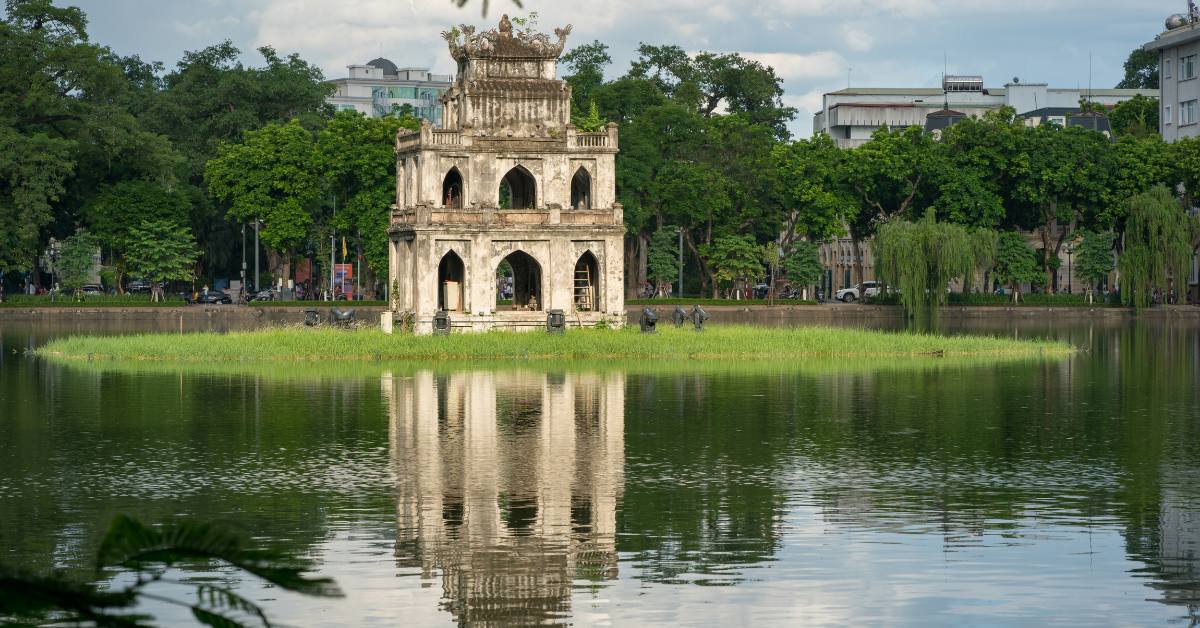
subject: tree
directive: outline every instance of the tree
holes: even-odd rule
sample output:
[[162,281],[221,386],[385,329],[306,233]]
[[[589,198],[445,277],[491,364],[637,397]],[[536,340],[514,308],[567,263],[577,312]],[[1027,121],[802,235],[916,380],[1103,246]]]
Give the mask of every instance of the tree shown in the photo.
[[164,568],[182,564],[211,565],[212,561],[221,561],[282,589],[312,596],[341,597],[342,593],[332,579],[307,577],[303,574],[312,568],[311,562],[280,550],[255,547],[246,534],[225,525],[185,520],[158,527],[150,527],[126,515],[117,515],[101,541],[96,562],[97,573],[117,566],[137,573],[132,583],[100,589],[93,585],[69,580],[60,573],[44,575],[32,574],[0,567],[0,616],[34,624],[44,623],[49,616],[57,623],[106,626],[143,626],[153,619],[136,606],[142,601],[152,599],[185,606],[199,622],[211,626],[238,627],[242,617],[251,616],[257,624],[271,625],[263,609],[219,582],[199,581],[190,600],[178,600],[145,591],[162,580]]
[[792,283],[803,287],[802,298],[808,299],[808,288],[817,284],[820,280],[823,270],[819,258],[819,247],[813,242],[805,240],[794,243],[792,250],[782,259],[782,268],[785,275]]
[[81,295],[81,291],[95,269],[95,258],[97,247],[95,239],[86,232],[81,232],[60,242],[54,261],[54,270],[56,278],[62,289],[71,292],[77,298]]
[[560,57],[560,66],[566,68],[569,73],[564,75],[563,79],[572,89],[572,109],[575,116],[581,115],[589,104],[594,103],[592,94],[604,84],[604,68],[613,61],[608,53],[608,46],[597,40],[574,48]]
[[338,232],[353,234],[357,249],[365,256],[368,272],[364,282],[370,292],[374,292],[375,276],[388,274],[388,230],[390,219],[390,206],[394,202],[396,174],[394,152],[395,137],[400,128],[419,129],[419,120],[410,116],[370,118],[352,110],[337,113],[317,136],[313,166],[324,175],[324,182],[336,197],[336,214],[329,217],[329,225]]
[[1158,134],[1159,130],[1159,103],[1157,99],[1138,94],[1132,98],[1116,105],[1114,109],[1108,114],[1113,132],[1118,137],[1129,135],[1137,137],[1145,137]]
[[127,109],[130,87],[117,57],[107,49],[88,42],[85,14],[76,7],[57,8],[48,0],[9,0],[0,27],[0,94],[0,173],[0,271],[33,267],[37,255],[51,235],[64,236],[74,232],[73,215],[96,187],[111,179],[128,176],[170,179],[175,156],[164,139],[146,131]]
[[692,56],[676,45],[658,46],[643,44],[638,48],[639,56],[631,65],[628,77],[650,80],[663,93],[679,104],[692,108],[704,117],[712,117],[723,109],[732,114],[744,114],[752,123],[767,126],[780,138],[788,137],[786,123],[795,117],[796,110],[782,104],[783,89],[781,80],[775,74],[773,68],[735,53],[722,54],[702,52]]
[[973,257],[973,265],[970,271],[964,277],[962,292],[966,294],[972,293],[975,275],[981,272],[985,275],[985,287],[987,283],[987,275],[995,263],[997,254],[999,235],[996,231],[986,228],[977,227],[969,229],[970,246]]
[[1042,125],[1029,131],[1026,148],[1030,166],[1017,184],[1015,194],[1017,202],[1024,205],[1027,213],[1016,222],[1025,228],[1036,229],[1041,239],[1043,254],[1041,261],[1046,286],[1053,286],[1054,266],[1057,262],[1063,243],[1073,238],[1078,225],[1095,221],[1093,213],[1101,210],[1111,171],[1112,144],[1103,134],[1080,127],[1059,128],[1055,125]]
[[1089,304],[1093,302],[1094,289],[1098,289],[1099,284],[1114,269],[1113,245],[1116,235],[1110,231],[1098,232],[1084,229],[1080,233],[1082,240],[1075,252],[1074,272],[1087,281],[1087,292]]
[[703,253],[711,266],[714,280],[713,297],[717,297],[717,285],[731,283],[736,290],[740,285],[753,280],[761,274],[763,269],[762,251],[751,236],[743,235],[724,235],[714,239],[712,243],[703,247]]
[[126,239],[126,259],[129,271],[152,283],[151,299],[158,301],[163,297],[161,282],[191,279],[198,252],[189,229],[181,225],[163,220],[146,220],[131,229]]
[[948,286],[953,279],[972,271],[975,259],[971,247],[971,239],[967,229],[960,225],[937,221],[935,213],[929,209],[923,218],[915,222],[894,218],[879,225],[874,242],[876,269],[881,280],[899,291],[901,304],[911,325],[926,329],[935,328],[937,319],[937,308],[946,303]]
[[[312,213],[322,191],[314,157],[314,138],[296,119],[283,124],[270,124],[257,131],[247,131],[241,144],[225,143],[219,148],[217,157],[209,161],[204,171],[210,194],[229,205],[227,216],[243,223],[261,219],[263,226],[260,237],[268,248],[268,262],[273,278],[286,279],[290,274],[290,263],[296,248],[308,237],[309,229],[314,222]],[[386,169],[386,162],[377,166]]]
[[1125,224],[1124,249],[1118,261],[1121,278],[1121,300],[1140,311],[1151,304],[1155,292],[1165,295],[1173,288],[1172,282],[1185,283],[1192,253],[1191,236],[1195,218],[1187,216],[1179,202],[1166,186],[1158,186],[1147,192],[1129,198],[1129,214]]
[[1159,56],[1157,52],[1145,50],[1139,46],[1132,51],[1124,64],[1125,76],[1115,87],[1119,89],[1147,89],[1156,90],[1160,88],[1159,65]]
[[874,233],[877,226],[890,220],[911,218],[915,206],[928,206],[935,163],[938,150],[932,136],[919,127],[910,127],[902,130],[878,129],[866,144],[850,151],[843,162],[841,171],[838,175],[851,191],[858,207],[848,225],[855,259],[854,270],[854,283],[861,283],[863,278],[862,259],[862,244]]
[[83,216],[91,233],[102,250],[107,249],[110,253],[118,290],[122,289],[126,272],[125,254],[131,230],[146,221],[165,221],[173,224],[184,225],[188,223],[191,200],[177,189],[168,189],[156,183],[147,181],[123,181],[113,185],[105,186],[83,206]]
[[580,131],[589,132],[598,132],[603,130],[607,123],[600,115],[596,103],[593,101],[589,103],[587,115],[585,115],[573,118],[573,123]]
[[1037,283],[1042,277],[1038,264],[1037,255],[1020,233],[1013,231],[1005,231],[999,235],[994,273],[998,281],[1009,286],[1012,292],[1014,303],[1019,301],[1021,292],[1020,285],[1024,283]]
[[845,224],[854,217],[858,206],[839,177],[842,160],[847,156],[828,135],[820,134],[809,140],[779,143],[773,148],[772,157],[783,204],[781,246],[787,251],[804,238],[816,241],[823,241],[845,234]]
[[665,294],[673,281],[679,277],[679,245],[677,241],[677,231],[670,228],[662,228],[654,232],[650,239],[648,257],[648,278],[656,283],[658,295]]

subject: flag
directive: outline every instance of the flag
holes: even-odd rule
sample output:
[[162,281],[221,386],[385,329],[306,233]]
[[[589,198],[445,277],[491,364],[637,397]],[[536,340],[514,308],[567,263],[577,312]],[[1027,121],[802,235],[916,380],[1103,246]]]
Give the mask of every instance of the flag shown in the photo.
[[343,237],[342,240],[342,256],[344,260],[347,256],[347,245],[345,237]]

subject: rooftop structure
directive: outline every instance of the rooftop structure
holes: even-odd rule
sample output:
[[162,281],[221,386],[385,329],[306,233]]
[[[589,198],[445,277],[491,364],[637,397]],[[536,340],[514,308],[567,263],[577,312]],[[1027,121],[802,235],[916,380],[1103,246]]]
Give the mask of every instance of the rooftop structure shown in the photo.
[[814,115],[814,131],[827,133],[843,148],[854,148],[868,141],[879,127],[902,128],[917,126],[938,130],[967,117],[977,117],[1005,106],[1011,106],[1033,126],[1052,121],[1065,126],[1071,123],[1071,116],[1080,112],[1079,101],[1084,98],[1110,108],[1139,94],[1157,99],[1157,90],[1054,88],[1045,83],[1025,83],[1016,78],[999,88],[986,88],[983,78],[978,76],[947,76],[940,87],[903,87],[895,88],[873,87],[853,87],[824,94],[822,109]]
[[335,93],[326,100],[338,110],[355,110],[371,117],[382,117],[406,105],[411,106],[413,115],[429,120],[437,126],[442,124],[439,99],[452,84],[453,76],[432,74],[428,68],[416,67],[399,67],[387,58],[377,58],[365,64],[348,66],[349,77],[329,81],[335,86]]

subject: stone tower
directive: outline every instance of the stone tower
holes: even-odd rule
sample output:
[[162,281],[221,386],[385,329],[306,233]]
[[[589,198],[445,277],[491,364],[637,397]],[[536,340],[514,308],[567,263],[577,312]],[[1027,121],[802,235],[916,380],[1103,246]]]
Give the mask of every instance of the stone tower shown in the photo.
[[[424,121],[419,131],[401,130],[396,139],[397,178],[396,201],[391,213],[389,282],[392,314],[411,314],[416,333],[431,333],[436,312],[447,311],[454,331],[543,328],[549,310],[563,310],[569,326],[593,326],[602,321],[617,325],[624,323],[622,207],[615,200],[616,124],[610,124],[601,132],[579,132],[571,122],[571,89],[556,77],[556,64],[571,28],[556,29],[557,41],[544,34],[516,31],[505,15],[497,30],[479,33],[467,25],[444,34],[457,65],[457,81],[442,98],[444,128],[436,129]],[[392,319],[385,316],[385,330]]]

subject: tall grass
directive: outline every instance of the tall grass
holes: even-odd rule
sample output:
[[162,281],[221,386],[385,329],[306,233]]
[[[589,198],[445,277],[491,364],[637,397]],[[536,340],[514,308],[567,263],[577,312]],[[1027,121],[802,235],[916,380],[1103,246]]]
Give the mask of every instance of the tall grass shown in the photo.
[[1065,355],[1073,350],[1063,343],[978,336],[945,336],[820,327],[772,328],[741,326],[718,326],[699,333],[686,329],[666,328],[656,335],[641,335],[635,327],[618,330],[572,330],[562,337],[540,333],[495,332],[479,334],[457,334],[446,337],[387,335],[377,330],[346,331],[331,329],[281,328],[224,334],[153,334],[99,337],[80,336],[53,340],[38,351],[40,355],[67,360],[153,360],[186,363],[321,361],[414,361],[631,360],[635,361],[848,358]]

